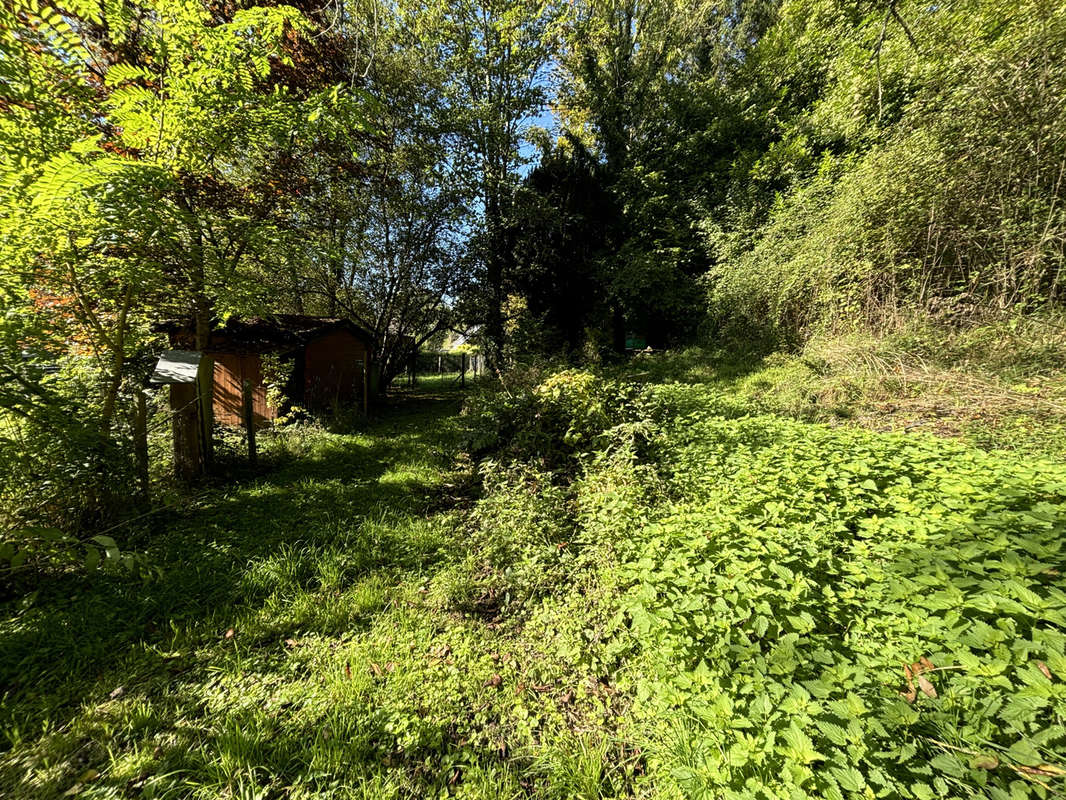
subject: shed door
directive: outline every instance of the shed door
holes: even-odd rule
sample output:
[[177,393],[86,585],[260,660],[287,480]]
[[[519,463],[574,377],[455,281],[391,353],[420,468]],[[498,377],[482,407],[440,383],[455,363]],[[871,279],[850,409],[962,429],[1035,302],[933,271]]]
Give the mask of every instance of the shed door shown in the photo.
[[219,353],[214,355],[214,412],[216,423],[232,426],[239,426],[243,424],[242,415],[242,387],[245,380],[252,384],[253,414],[257,427],[276,417],[276,409],[267,405],[265,388],[262,381],[260,356],[253,354],[240,354]]
[[309,343],[305,352],[305,402],[312,407],[323,407],[335,402],[345,403],[362,402],[362,363],[366,356],[365,345],[348,331],[342,330],[329,333]]

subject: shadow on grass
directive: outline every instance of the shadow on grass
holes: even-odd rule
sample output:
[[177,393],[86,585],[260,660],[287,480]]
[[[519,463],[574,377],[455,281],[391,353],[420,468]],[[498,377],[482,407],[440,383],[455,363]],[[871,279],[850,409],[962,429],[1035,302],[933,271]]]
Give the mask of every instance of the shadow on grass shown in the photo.
[[[147,583],[104,575],[55,579],[40,585],[34,605],[4,621],[0,627],[1,749],[46,724],[62,728],[82,702],[106,699],[106,686],[97,685],[114,668],[134,671],[121,680],[135,682],[139,672],[166,674],[175,662],[159,654],[219,639],[232,620],[266,602],[274,594],[326,586],[340,589],[380,569],[395,581],[405,572],[422,569],[439,557],[439,543],[431,537],[405,537],[392,523],[420,518],[425,513],[427,492],[441,466],[434,452],[443,434],[443,419],[455,410],[456,394],[411,397],[388,408],[358,436],[320,437],[305,456],[237,483],[212,489],[204,500],[173,512],[130,540],[132,547],[145,549],[163,574]],[[323,633],[335,633],[336,618],[309,613],[304,627],[323,626]]]

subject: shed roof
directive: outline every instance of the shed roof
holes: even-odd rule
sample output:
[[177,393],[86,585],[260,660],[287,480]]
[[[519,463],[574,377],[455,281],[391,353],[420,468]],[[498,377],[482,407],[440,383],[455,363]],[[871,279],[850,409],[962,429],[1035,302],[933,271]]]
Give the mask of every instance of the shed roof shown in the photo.
[[372,342],[376,341],[374,335],[366,329],[347,319],[320,317],[305,315],[286,314],[267,317],[231,318],[221,327],[213,331],[224,335],[231,342],[250,346],[281,347],[302,345],[320,336],[335,330],[348,330],[359,338]]
[[158,360],[154,371],[149,381],[150,384],[158,385],[192,383],[196,381],[202,354],[194,351],[168,350],[162,353]]
[[[366,342],[376,345],[376,337],[367,329],[347,319],[294,314],[279,314],[266,317],[231,317],[223,325],[212,328],[212,340],[210,349],[223,348],[238,348],[251,351],[286,351],[300,347],[321,336],[339,330],[346,330]],[[161,327],[171,333],[180,336],[191,332],[188,323],[171,322]]]

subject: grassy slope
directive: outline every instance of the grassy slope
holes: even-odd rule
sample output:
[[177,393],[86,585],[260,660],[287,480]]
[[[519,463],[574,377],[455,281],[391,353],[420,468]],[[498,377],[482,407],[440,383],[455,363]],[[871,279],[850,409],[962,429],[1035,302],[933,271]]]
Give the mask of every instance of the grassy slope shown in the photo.
[[1035,315],[1006,322],[1001,319],[952,327],[916,320],[898,322],[894,332],[879,338],[862,333],[815,338],[798,354],[739,353],[729,348],[715,352],[693,350],[668,354],[649,362],[644,370],[650,380],[679,380],[711,386],[734,400],[744,411],[769,413],[831,424],[851,424],[874,430],[925,433],[967,441],[983,449],[1001,449],[1029,455],[1066,459],[1066,319],[1059,315]]
[[[83,796],[602,797],[654,794],[671,797],[803,786],[807,793],[862,792],[885,774],[922,793],[973,795],[976,780],[1022,793],[1056,777],[1011,772],[1030,763],[1062,763],[1062,595],[1051,576],[1062,570],[1066,504],[1062,468],[915,436],[872,435],[766,416],[738,423],[727,418],[754,408],[804,417],[789,398],[795,362],[714,361],[692,354],[642,365],[635,376],[653,383],[681,375],[702,385],[664,387],[657,463],[638,463],[617,445],[568,487],[534,467],[489,470],[487,495],[470,511],[448,500],[461,476],[451,473],[453,396],[407,406],[358,435],[317,434],[300,441],[297,458],[257,478],[212,493],[147,535],[164,577],[147,587],[116,579],[55,583],[0,627],[5,751],[0,757],[0,796],[47,798],[75,789]],[[957,670],[934,675],[941,697],[905,703],[899,661],[921,655]],[[1002,765],[975,767],[953,746],[996,757]],[[884,527],[877,553],[862,532],[875,523]],[[917,563],[915,552],[944,554],[936,564]],[[1039,658],[1058,676],[1048,681],[1034,666]]]

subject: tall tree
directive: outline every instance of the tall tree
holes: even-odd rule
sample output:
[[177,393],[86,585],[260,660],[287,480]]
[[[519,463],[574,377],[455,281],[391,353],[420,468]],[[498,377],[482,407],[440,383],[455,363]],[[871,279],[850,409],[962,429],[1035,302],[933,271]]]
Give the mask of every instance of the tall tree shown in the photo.
[[3,199],[1,256],[15,276],[5,296],[5,304],[31,304],[79,329],[77,336],[58,330],[53,343],[68,348],[82,342],[99,363],[101,427],[108,430],[129,355],[143,341],[151,322],[167,316],[190,316],[195,322],[197,348],[206,346],[213,315],[256,306],[265,298],[251,268],[254,254],[273,239],[287,195],[304,184],[300,155],[330,134],[323,117],[327,111],[333,124],[361,124],[363,99],[338,86],[305,80],[301,62],[312,28],[307,18],[291,6],[218,10],[197,0],[152,0],[118,5],[76,1],[62,11],[22,0],[5,7],[0,43],[4,73],[0,141],[5,153],[0,179],[11,191]]
[[[300,233],[301,244],[285,253],[299,268],[275,276],[275,286],[292,297],[296,310],[347,316],[372,329],[378,339],[377,360],[383,387],[405,369],[417,348],[447,325],[459,267],[457,251],[470,194],[453,155],[460,143],[446,98],[447,76],[440,50],[427,44],[421,3],[387,3],[372,0],[347,10],[336,26],[347,45],[349,80],[382,101],[369,104],[370,134],[357,129],[346,132],[348,146],[317,153],[313,161],[314,185],[293,207],[292,229]],[[359,150],[359,162],[351,163],[350,150]]]
[[522,150],[529,128],[547,100],[546,71],[553,57],[560,7],[554,0],[461,0],[441,8],[438,18],[428,18],[426,31],[437,31],[431,42],[449,54],[444,66],[453,77],[449,90],[449,111],[464,148],[455,154],[456,161],[478,203],[477,235],[472,239],[471,266],[476,270],[475,293],[485,336],[489,365],[498,369],[502,359],[505,330],[505,279],[509,261],[505,230],[527,155]]

